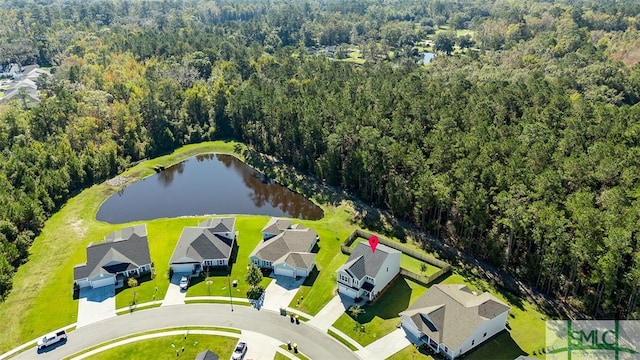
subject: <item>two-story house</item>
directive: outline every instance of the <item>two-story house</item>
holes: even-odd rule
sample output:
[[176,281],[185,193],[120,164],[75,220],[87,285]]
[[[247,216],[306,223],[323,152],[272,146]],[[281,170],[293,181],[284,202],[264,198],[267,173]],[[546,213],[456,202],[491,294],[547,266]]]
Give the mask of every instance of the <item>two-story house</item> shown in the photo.
[[441,354],[452,360],[470,351],[505,328],[510,307],[492,295],[486,292],[478,295],[470,290],[466,285],[460,284],[445,285],[437,284],[429,289],[406,310],[400,313],[402,326],[413,341],[418,345],[427,345],[437,353]]
[[379,244],[374,251],[368,243],[364,242],[359,242],[344,265],[337,270],[337,276],[338,292],[352,298],[365,298],[370,301],[398,275],[400,270],[400,262],[401,252],[384,245]]

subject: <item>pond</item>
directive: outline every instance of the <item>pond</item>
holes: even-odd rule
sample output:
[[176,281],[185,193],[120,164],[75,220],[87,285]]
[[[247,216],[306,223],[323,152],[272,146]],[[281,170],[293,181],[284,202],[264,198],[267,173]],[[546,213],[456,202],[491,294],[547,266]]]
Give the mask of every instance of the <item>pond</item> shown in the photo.
[[119,223],[160,218],[171,218],[183,216],[194,216],[220,214],[248,214],[316,220],[323,217],[323,210],[301,195],[266,178],[262,174],[233,156],[221,154],[206,154],[193,157],[130,185],[109,197],[101,206],[96,216],[97,220],[112,223]]
[[427,64],[431,62],[436,55],[435,53],[429,52],[424,52],[420,54],[423,56],[422,61],[421,59],[422,64]]

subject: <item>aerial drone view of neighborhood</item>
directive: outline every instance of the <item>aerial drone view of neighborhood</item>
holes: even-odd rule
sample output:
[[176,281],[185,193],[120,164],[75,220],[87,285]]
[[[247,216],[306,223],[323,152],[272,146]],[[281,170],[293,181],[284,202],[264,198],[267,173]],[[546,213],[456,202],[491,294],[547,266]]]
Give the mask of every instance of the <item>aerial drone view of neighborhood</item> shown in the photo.
[[545,1],[469,0],[0,0],[0,327],[0,359],[392,359],[521,359],[622,358],[639,354],[640,243],[638,239],[640,172],[640,8],[638,1],[554,0]]

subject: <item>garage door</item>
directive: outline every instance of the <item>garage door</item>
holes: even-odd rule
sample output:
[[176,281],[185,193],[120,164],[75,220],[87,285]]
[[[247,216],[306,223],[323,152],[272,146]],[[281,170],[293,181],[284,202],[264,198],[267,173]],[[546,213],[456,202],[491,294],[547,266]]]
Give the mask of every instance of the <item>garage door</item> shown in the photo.
[[339,284],[339,292],[343,294],[352,298],[356,298],[357,296],[357,292],[354,290],[341,284]]
[[172,268],[174,273],[191,273],[193,269],[193,264],[172,264],[171,267]]
[[106,277],[102,279],[95,279],[91,282],[93,288],[96,288],[115,284],[115,278],[113,277]]
[[276,275],[288,276],[289,277],[294,277],[294,273],[293,269],[283,268],[276,267],[274,271]]

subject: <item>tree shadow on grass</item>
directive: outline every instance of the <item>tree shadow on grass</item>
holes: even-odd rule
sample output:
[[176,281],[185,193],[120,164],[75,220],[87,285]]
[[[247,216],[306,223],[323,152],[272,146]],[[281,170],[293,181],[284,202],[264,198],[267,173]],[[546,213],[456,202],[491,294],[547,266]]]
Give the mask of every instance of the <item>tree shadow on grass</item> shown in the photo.
[[[371,322],[375,317],[379,317],[383,319],[388,319],[397,318],[399,313],[407,309],[410,302],[412,292],[411,288],[403,277],[399,277],[394,282],[377,301],[369,305],[363,306],[364,313],[360,314],[353,319],[361,324],[365,324]],[[351,314],[347,313],[353,318]]]

